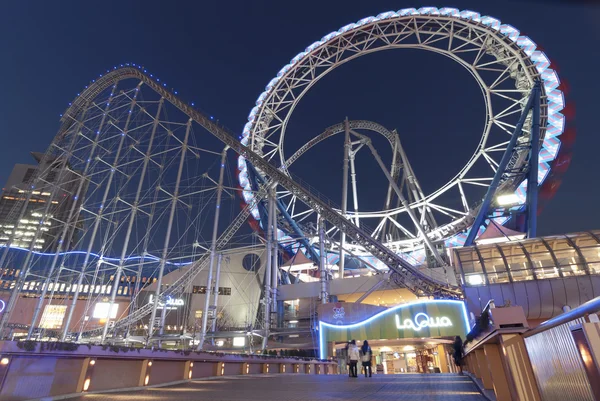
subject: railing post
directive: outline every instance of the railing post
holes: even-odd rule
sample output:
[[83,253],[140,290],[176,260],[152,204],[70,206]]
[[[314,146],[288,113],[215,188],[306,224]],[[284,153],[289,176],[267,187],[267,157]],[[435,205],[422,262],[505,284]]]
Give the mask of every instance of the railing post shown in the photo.
[[[500,344],[502,348],[503,362],[505,366],[512,399],[517,400],[530,400],[537,401],[541,400],[537,384],[527,350],[522,336],[517,334],[506,334],[500,336]],[[547,345],[552,347],[552,344]]]
[[487,364],[487,368],[491,376],[493,388],[497,400],[510,400],[511,396],[503,365],[498,346],[497,344],[484,344],[484,351]]
[[488,364],[486,358],[484,349],[480,348],[475,350],[475,358],[476,358],[482,382],[485,389],[493,389],[493,386],[491,372],[488,367]]

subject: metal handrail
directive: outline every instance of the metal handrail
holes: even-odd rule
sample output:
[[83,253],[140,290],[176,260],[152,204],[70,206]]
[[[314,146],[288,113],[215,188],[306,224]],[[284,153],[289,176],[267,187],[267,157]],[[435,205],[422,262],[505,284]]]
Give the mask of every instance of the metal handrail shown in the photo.
[[550,319],[542,323],[538,326],[524,333],[522,336],[526,338],[540,333],[590,314],[600,311],[600,296],[593,299],[572,310]]

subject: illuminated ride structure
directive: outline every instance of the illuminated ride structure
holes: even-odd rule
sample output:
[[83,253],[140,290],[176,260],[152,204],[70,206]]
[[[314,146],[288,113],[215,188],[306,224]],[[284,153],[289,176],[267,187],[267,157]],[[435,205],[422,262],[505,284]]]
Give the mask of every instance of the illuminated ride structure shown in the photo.
[[[535,43],[511,26],[475,12],[444,8],[424,7],[380,14],[343,27],[309,46],[283,67],[258,98],[242,133],[242,142],[296,181],[301,181],[292,173],[293,165],[302,155],[321,142],[337,134],[344,135],[344,158],[340,205],[327,200],[334,209],[414,266],[439,281],[455,286],[455,276],[433,268],[447,264],[446,249],[471,243],[490,224],[501,226],[508,223],[513,228],[535,238],[537,207],[537,186],[544,182],[559,151],[565,122],[561,111],[565,105],[557,76],[544,53],[536,49]],[[339,66],[364,55],[388,49],[420,49],[441,54],[457,62],[471,74],[481,89],[486,115],[481,137],[470,158],[444,186],[430,193],[423,192],[400,141],[402,134],[370,121],[347,121],[328,128],[290,154],[286,154],[286,132],[293,112],[303,97],[319,80]],[[280,187],[276,192],[276,207],[281,226],[276,235],[280,245],[293,256],[299,252],[322,265],[328,265],[327,277],[355,276],[357,272],[346,272],[345,267],[347,257],[366,270],[387,271],[386,262],[376,259],[370,250],[350,241],[338,227],[320,223],[318,211],[306,206],[294,193]],[[382,210],[365,212],[359,207],[355,159],[360,149],[371,154],[390,183],[385,199],[381,199]],[[252,203],[258,184],[264,182],[263,173],[240,155],[238,160],[239,180],[245,201]],[[382,161],[366,132],[382,134],[392,147],[392,160]],[[257,227],[265,231],[269,208],[259,205],[251,210]],[[348,206],[350,191],[352,204]]]
[[[0,269],[20,268],[0,322],[0,331],[6,327],[21,292],[34,280],[38,301],[28,333],[32,336],[45,299],[52,301],[61,283],[69,283],[71,290],[60,302],[67,306],[63,327],[73,327],[73,319],[81,319],[76,330],[63,330],[62,339],[98,338],[103,342],[110,336],[126,336],[133,325],[143,322],[150,327],[149,337],[162,335],[168,308],[159,308],[187,293],[200,272],[209,272],[199,344],[201,348],[210,329],[207,319],[217,300],[211,298],[219,253],[233,246],[234,235],[248,222],[263,236],[267,254],[261,303],[255,308],[263,323],[249,328],[268,338],[271,313],[278,309],[278,286],[299,282],[303,278],[279,267],[281,254],[291,261],[301,253],[318,266],[321,302],[327,302],[329,281],[344,277],[346,259],[370,274],[389,273],[395,283],[420,296],[457,299],[463,296],[444,249],[471,243],[489,224],[502,225],[523,211],[528,215],[527,234],[535,236],[537,185],[542,185],[559,150],[564,124],[563,99],[557,75],[536,45],[514,28],[471,11],[429,7],[384,13],[343,27],[309,46],[278,73],[260,96],[240,137],[229,131],[209,115],[177,97],[178,93],[138,64],[118,65],[93,81],[76,98],[61,118],[61,128],[45,154],[59,178],[49,182],[46,171],[40,170],[13,213],[14,221],[21,221],[35,190],[49,192],[48,201],[39,209],[40,227],[33,231],[33,245],[48,220],[56,233],[57,253],[41,254],[32,247],[21,249],[11,247],[15,233],[0,250]],[[455,60],[469,71],[481,87],[487,117],[480,142],[463,168],[442,188],[425,194],[414,175],[397,133],[370,121],[348,120],[325,130],[288,157],[283,151],[287,123],[299,100],[318,80],[339,65],[374,51],[409,48],[433,51]],[[294,162],[313,146],[335,134],[345,135],[342,206],[337,206],[291,173]],[[355,172],[354,156],[360,148],[369,149],[390,184],[381,211],[362,212],[356,200],[358,188],[350,178]],[[90,327],[84,319],[96,298],[108,303],[107,312],[121,295],[131,297],[130,307],[113,319],[108,317],[101,327]],[[385,136],[393,150],[393,161],[382,161],[367,132],[375,132]],[[155,278],[153,302],[140,302],[137,298],[146,276]],[[235,204],[233,197],[236,190],[243,196],[243,209],[229,221],[223,206]],[[239,183],[227,182],[230,157],[236,157]],[[53,211],[68,200],[71,207],[59,220]],[[176,279],[163,286],[163,276],[183,266]],[[468,185],[484,189],[478,198],[469,198]],[[460,209],[443,203],[446,198],[460,199]],[[79,318],[73,312],[83,302],[85,313]],[[347,207],[349,191],[353,194],[352,208]],[[497,194],[509,200],[499,205]],[[477,168],[483,160],[488,171]],[[93,292],[101,284],[105,290]]]

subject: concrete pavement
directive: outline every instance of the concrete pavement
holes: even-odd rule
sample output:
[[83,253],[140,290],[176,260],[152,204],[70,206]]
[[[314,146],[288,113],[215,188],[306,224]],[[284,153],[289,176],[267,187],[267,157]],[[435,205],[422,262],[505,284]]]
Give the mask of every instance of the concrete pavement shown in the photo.
[[217,380],[196,381],[168,387],[146,389],[141,391],[99,394],[89,394],[73,399],[79,401],[105,401],[109,400],[122,401],[128,400],[181,401],[304,401],[330,400],[343,401],[349,400],[374,401],[427,401],[431,400],[450,401],[486,401],[469,377],[452,374],[406,374],[404,375],[376,375],[371,378],[364,377],[350,378],[344,375],[279,375],[256,377],[224,377]]

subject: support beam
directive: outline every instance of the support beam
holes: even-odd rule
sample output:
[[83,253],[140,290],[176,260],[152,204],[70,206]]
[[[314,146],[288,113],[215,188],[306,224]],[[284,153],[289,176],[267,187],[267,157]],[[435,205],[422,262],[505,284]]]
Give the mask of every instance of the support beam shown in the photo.
[[425,244],[429,249],[438,263],[444,267],[445,263],[439,254],[437,250],[429,238],[426,233],[409,204],[403,195],[401,190],[391,176],[378,153],[372,144],[370,139],[361,135],[362,138],[371,151],[374,157],[390,183],[406,210],[413,223],[421,236]]
[[[78,299],[79,291],[82,285],[98,230],[102,220],[104,209],[114,175],[115,167],[118,164],[123,146],[125,135],[122,135],[116,153],[113,165],[109,174],[101,203],[101,207],[96,216],[93,225],[92,233],[88,245],[77,283],[76,291],[68,311],[64,326],[63,324],[64,329],[61,337],[61,341],[66,341],[71,321]],[[104,127],[107,117],[106,118],[107,112],[105,112],[101,121],[101,127]],[[125,126],[124,132],[127,132],[128,124],[130,120],[131,114],[129,114]],[[133,110],[134,106],[133,101],[129,110]],[[97,135],[100,135],[102,129],[98,129]],[[135,100],[139,91],[136,91],[134,98]]]
[[269,218],[271,221],[273,235],[271,257],[272,258],[271,265],[271,302],[272,304],[271,309],[272,313],[277,311],[277,295],[279,280],[278,250],[277,218],[277,206],[276,191],[274,186],[274,197],[272,208],[269,213]]
[[[212,273],[214,269],[216,254],[216,250],[218,230],[222,192],[223,192],[223,184],[225,165],[228,147],[226,145],[222,152],[217,189],[215,212],[213,223],[209,264],[209,277],[210,283],[207,283],[206,295],[202,319],[202,325],[199,345],[199,349],[202,349],[208,328],[208,311],[210,303],[210,299],[213,291],[209,291],[212,287]],[[212,324],[213,332],[216,321],[216,305],[213,309],[215,314]],[[215,290],[218,294],[218,285]]]
[[509,162],[518,139],[521,135],[523,127],[529,112],[534,104],[535,98],[540,96],[541,85],[540,81],[536,81],[526,104],[505,151],[490,185],[485,196],[479,211],[475,219],[465,242],[463,246],[472,246],[479,229],[488,215],[494,196]]
[[[345,217],[347,217],[347,208],[348,186],[348,174],[349,156],[351,149],[349,122],[347,116],[344,122],[345,135],[344,144],[344,157],[343,168],[342,187],[342,191],[341,214]],[[343,279],[345,271],[344,246],[345,246],[346,236],[345,232],[341,232],[340,246],[339,273],[339,277]]]
[[[170,243],[170,239],[174,220],[177,203],[179,202],[179,189],[185,161],[185,157],[188,150],[188,141],[193,120],[189,119],[187,123],[184,140],[181,149],[178,171],[172,198],[169,218],[161,257],[159,263],[159,270],[156,285],[154,300],[152,307],[150,326],[151,330],[150,337],[154,336],[154,325],[158,306],[162,298],[162,281]],[[164,324],[167,312],[166,304],[162,309],[159,330],[159,334],[162,336],[164,329]],[[112,308],[116,296],[117,285],[114,285],[112,291],[110,304]],[[116,276],[115,283],[119,282],[122,271],[122,268],[118,268]],[[102,338],[104,341],[108,328],[108,318]]]
[[[223,254],[219,252],[217,260],[217,264],[215,278],[215,282],[213,294],[214,294],[213,300],[213,304],[211,305],[211,309],[217,312],[218,308],[219,289],[220,283],[220,278],[222,263]],[[215,318],[212,322],[211,332],[216,332],[216,325],[217,319]],[[214,336],[213,339],[214,341]]]
[[355,155],[359,149],[352,151],[351,149],[349,155],[351,171],[351,176],[353,196],[354,216],[354,221],[357,227],[360,227],[360,221],[358,213],[358,201],[357,184],[355,164]]
[[527,234],[528,239],[537,237],[537,217],[538,195],[538,182],[539,160],[540,126],[540,89],[538,85],[534,89],[536,93],[533,100],[532,113],[532,125],[530,137],[531,137],[527,192],[527,209],[528,207]]
[[271,321],[271,295],[272,267],[273,235],[272,215],[275,208],[276,194],[275,189],[272,185],[268,190],[268,201],[267,212],[268,216],[266,222],[267,226],[266,251],[266,264],[264,280],[264,295],[262,301],[264,304],[263,308],[264,314],[264,332],[265,334],[262,340],[262,350],[264,351],[267,347],[268,339],[270,331]]
[[327,262],[327,257],[325,249],[325,220],[319,215],[318,226],[319,238],[320,252],[320,261],[319,265],[321,289],[320,293],[321,303],[324,304],[328,302],[328,291],[327,272],[326,268]]
[[377,290],[384,284],[388,282],[389,276],[387,273],[386,275],[382,277],[380,281],[373,286],[354,302],[355,304],[359,304],[360,303],[364,300],[371,294]]

